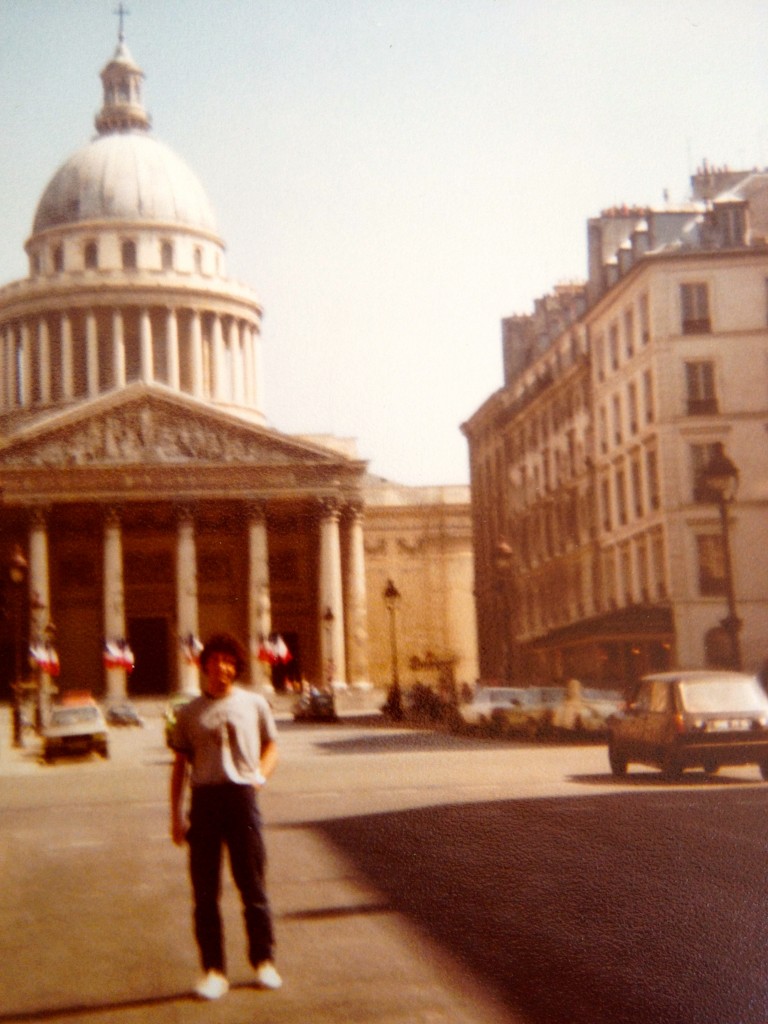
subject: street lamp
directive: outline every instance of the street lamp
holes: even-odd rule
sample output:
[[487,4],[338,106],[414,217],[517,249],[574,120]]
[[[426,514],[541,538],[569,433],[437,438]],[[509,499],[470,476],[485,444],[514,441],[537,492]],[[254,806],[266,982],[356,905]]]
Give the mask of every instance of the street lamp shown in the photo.
[[402,695],[399,679],[396,626],[396,616],[401,596],[393,581],[389,579],[383,594],[384,602],[390,617],[390,639],[392,680],[384,710],[392,718],[396,720],[402,720],[403,716]]
[[739,469],[725,453],[722,442],[716,442],[710,459],[701,472],[701,482],[703,489],[711,494],[719,510],[723,550],[724,568],[728,615],[720,622],[729,638],[731,650],[731,667],[739,671],[742,665],[739,634],[742,624],[737,614],[729,532],[728,508],[735,498],[739,481]]
[[[494,553],[494,565],[497,577],[497,586],[501,593],[502,599],[502,613],[503,619],[499,633],[501,637],[502,649],[502,677],[505,683],[510,682],[510,659],[509,655],[510,639],[510,623],[511,613],[509,587],[509,578],[512,568],[514,555],[513,550],[507,541],[503,539],[497,543]],[[497,666],[499,659],[495,659]]]
[[12,683],[13,699],[12,719],[13,725],[13,746],[23,747],[23,731],[21,701],[22,689],[23,644],[21,616],[22,595],[23,585],[27,577],[28,563],[18,543],[13,549],[7,565],[8,581],[10,585],[12,622],[13,666],[13,679]]
[[326,665],[325,669],[326,683],[329,689],[332,688],[334,670],[333,651],[333,626],[335,617],[330,607],[327,606],[323,616],[323,621],[325,633],[325,645]]

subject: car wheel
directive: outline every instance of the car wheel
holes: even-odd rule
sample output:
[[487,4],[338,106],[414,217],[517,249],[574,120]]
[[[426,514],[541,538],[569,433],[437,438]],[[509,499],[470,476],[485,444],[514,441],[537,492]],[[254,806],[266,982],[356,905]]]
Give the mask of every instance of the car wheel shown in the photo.
[[760,774],[763,780],[768,781],[768,761],[759,763]]
[[617,777],[621,777],[627,775],[628,762],[626,756],[622,754],[619,750],[613,747],[609,746],[608,754],[609,758],[609,762],[612,774]]
[[[713,761],[708,761],[703,765],[705,774],[709,776],[717,774],[720,766],[717,762]],[[765,766],[768,768],[768,765]]]
[[665,756],[661,771],[666,780],[674,781],[679,780],[683,773],[683,768],[676,758],[672,754]]
[[490,730],[492,735],[498,737],[504,734],[506,730],[506,719],[504,713],[500,711],[496,711],[492,713],[490,723]]
[[538,722],[533,718],[527,718],[525,721],[522,732],[524,737],[529,740],[532,740],[536,738],[539,730]]

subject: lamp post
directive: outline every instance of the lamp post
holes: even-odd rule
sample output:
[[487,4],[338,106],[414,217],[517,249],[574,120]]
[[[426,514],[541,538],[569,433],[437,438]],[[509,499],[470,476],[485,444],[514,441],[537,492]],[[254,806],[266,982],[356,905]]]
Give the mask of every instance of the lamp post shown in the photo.
[[390,617],[391,684],[384,710],[390,717],[396,720],[402,720],[403,716],[402,695],[399,679],[396,625],[396,614],[402,596],[393,582],[390,578],[383,593],[384,602]]
[[325,673],[325,682],[328,688],[332,688],[334,670],[333,649],[333,626],[335,617],[330,607],[327,606],[322,618],[325,634],[325,655],[326,661],[324,675]]
[[13,726],[13,746],[23,747],[23,731],[21,701],[22,691],[23,657],[23,644],[21,616],[21,609],[23,594],[23,585],[27,577],[28,563],[18,543],[13,549],[7,565],[7,578],[10,585],[12,626],[13,664],[13,678],[12,682],[13,700],[12,718]]
[[[513,550],[507,541],[503,539],[497,543],[494,553],[494,565],[496,572],[498,589],[501,593],[502,599],[501,603],[503,620],[499,632],[502,646],[501,653],[501,670],[502,679],[507,684],[510,680],[510,658],[509,654],[510,640],[510,613],[509,576],[512,568],[513,558]],[[495,660],[498,666],[498,656]]]
[[731,650],[731,667],[739,671],[742,666],[739,632],[742,624],[737,614],[729,531],[728,509],[735,498],[739,481],[739,470],[725,452],[721,441],[715,444],[711,458],[701,472],[701,484],[712,496],[719,509],[723,551],[724,570],[728,615],[720,622],[729,638]]

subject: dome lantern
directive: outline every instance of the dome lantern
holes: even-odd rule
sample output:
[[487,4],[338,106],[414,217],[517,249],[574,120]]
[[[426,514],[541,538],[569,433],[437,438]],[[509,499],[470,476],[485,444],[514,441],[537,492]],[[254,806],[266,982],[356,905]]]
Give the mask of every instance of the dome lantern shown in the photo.
[[121,3],[118,11],[120,18],[117,47],[113,57],[101,72],[104,94],[103,106],[95,120],[95,126],[100,135],[137,130],[148,130],[150,126],[150,119],[144,107],[141,95],[141,85],[144,74],[132,57],[124,41],[123,17],[126,12]]

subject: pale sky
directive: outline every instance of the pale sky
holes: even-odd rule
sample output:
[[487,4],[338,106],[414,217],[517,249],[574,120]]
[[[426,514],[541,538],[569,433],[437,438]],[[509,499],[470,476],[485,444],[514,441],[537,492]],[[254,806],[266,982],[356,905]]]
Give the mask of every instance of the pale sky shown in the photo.
[[[702,161],[744,168],[768,166],[768,5],[762,0],[193,0],[127,0],[126,43],[146,75],[144,94],[156,137],[169,144],[200,178],[213,204],[227,249],[229,275],[252,286],[263,305],[267,417],[279,431],[354,437],[372,472],[409,485],[467,482],[467,448],[459,427],[501,383],[500,318],[531,311],[534,299],[562,281],[584,278],[586,219],[615,204],[661,203],[665,189],[673,200],[687,197],[689,176]],[[43,188],[64,160],[94,135],[93,118],[101,105],[100,72],[117,42],[116,0],[0,0],[0,283],[26,276],[24,247]]]

